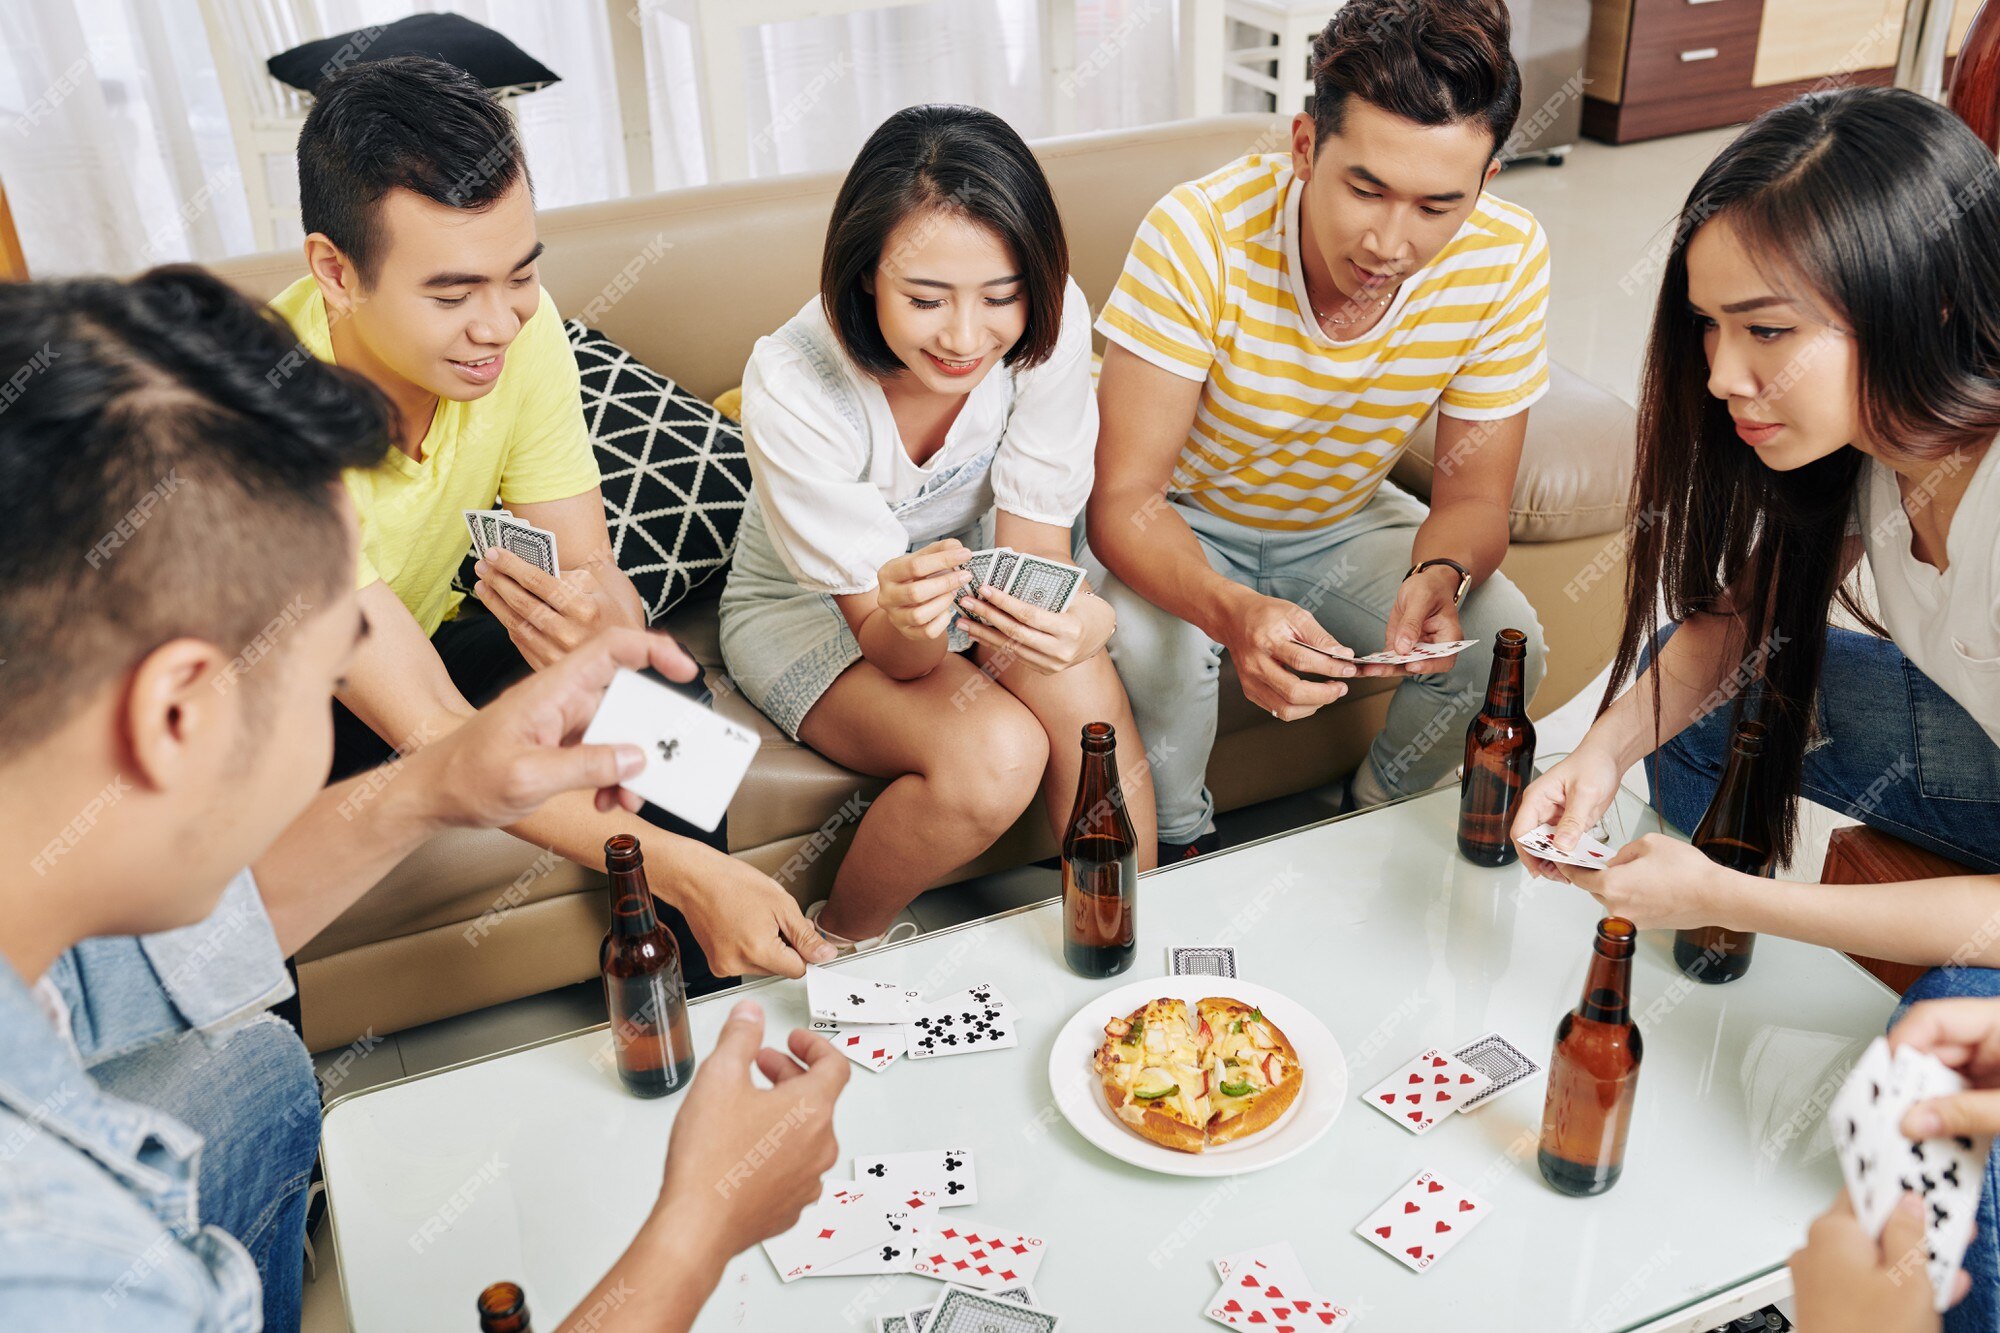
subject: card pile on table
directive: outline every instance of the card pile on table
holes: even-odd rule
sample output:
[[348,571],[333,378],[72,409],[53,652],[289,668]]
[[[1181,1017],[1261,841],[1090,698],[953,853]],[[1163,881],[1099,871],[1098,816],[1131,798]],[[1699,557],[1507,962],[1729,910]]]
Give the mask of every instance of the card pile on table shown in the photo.
[[988,548],[973,552],[964,567],[970,570],[973,578],[957,600],[977,596],[980,588],[990,585],[1015,598],[1056,614],[1066,611],[1082,588],[1086,575],[1081,567],[1004,547]]
[[1364,1094],[1364,1100],[1413,1134],[1422,1135],[1453,1114],[1472,1110],[1541,1071],[1541,1066],[1507,1038],[1496,1032],[1483,1035],[1450,1053],[1434,1046],[1420,1053]]
[[556,539],[553,533],[516,518],[502,508],[491,510],[464,509],[462,513],[472,540],[472,549],[479,557],[496,548],[507,550],[535,565],[552,577],[559,577]]
[[1924,1205],[1927,1268],[1938,1311],[1944,1310],[1973,1232],[1983,1180],[1985,1155],[1968,1136],[1948,1136],[1913,1142],[1902,1134],[1901,1119],[1917,1102],[1964,1091],[1965,1080],[1932,1055],[1906,1046],[1890,1053],[1886,1039],[1878,1037],[1867,1047],[1828,1109],[1834,1143],[1857,1218],[1871,1237],[1879,1237],[1904,1192],[1917,1193]]
[[877,1318],[877,1333],[1053,1333],[1062,1326],[1059,1317],[1039,1307],[1031,1287],[1025,1283],[987,1292],[949,1285],[935,1304]]
[[812,1027],[852,1061],[878,1074],[905,1055],[914,1061],[1018,1046],[1018,1018],[1011,1004],[991,985],[979,985],[927,1002],[919,991],[856,976],[851,973],[809,966],[805,974]]
[[1299,1330],[1345,1328],[1355,1317],[1349,1309],[1317,1295],[1290,1245],[1282,1242],[1229,1255],[1213,1260],[1220,1278],[1220,1287],[1204,1312],[1208,1318],[1229,1328],[1262,1330],[1266,1333],[1292,1333]]

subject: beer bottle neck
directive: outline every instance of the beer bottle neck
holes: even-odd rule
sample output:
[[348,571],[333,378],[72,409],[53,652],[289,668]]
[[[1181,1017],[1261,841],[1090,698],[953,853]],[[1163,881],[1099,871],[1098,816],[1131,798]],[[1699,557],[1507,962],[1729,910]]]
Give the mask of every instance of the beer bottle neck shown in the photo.
[[[1768,859],[1772,836],[1769,805],[1757,773],[1762,747],[1733,743],[1722,779],[1691,840],[1698,848],[1715,841],[1726,841],[1738,849],[1748,849]],[[1749,858],[1734,856],[1732,862]]]
[[1629,992],[1631,959],[1628,944],[1620,948],[1599,942],[1594,948],[1578,1013],[1583,1019],[1622,1025],[1629,1021]]
[[1524,654],[1517,652],[1508,652],[1504,647],[1495,650],[1483,712],[1495,716],[1514,717],[1525,716],[1524,683]]
[[642,864],[627,868],[614,868],[609,871],[609,889],[611,901],[611,929],[613,933],[626,936],[640,936],[652,933],[658,925],[654,907],[654,901]]
[[1086,742],[1083,749],[1081,771],[1076,797],[1067,828],[1067,840],[1089,837],[1111,837],[1135,844],[1136,838],[1127,815],[1116,762],[1115,745],[1110,743],[1099,745]]

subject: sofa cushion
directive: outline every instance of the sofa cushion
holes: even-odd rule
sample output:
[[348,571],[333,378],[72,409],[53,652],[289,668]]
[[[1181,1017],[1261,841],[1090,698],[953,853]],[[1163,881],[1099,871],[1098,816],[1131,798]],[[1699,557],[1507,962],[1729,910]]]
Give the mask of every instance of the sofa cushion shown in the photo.
[[[1623,526],[1630,494],[1636,447],[1636,413],[1622,399],[1552,362],[1550,391],[1533,407],[1510,510],[1510,530],[1514,541],[1550,542],[1614,531]],[[1391,474],[1393,480],[1420,498],[1429,498],[1435,471],[1436,411],[1418,427]]]
[[612,340],[572,319],[566,326],[578,364],[584,409],[600,468],[608,527],[616,560],[642,597],[650,622],[658,622],[693,591],[726,569],[752,483],[739,426],[716,409],[641,362]]

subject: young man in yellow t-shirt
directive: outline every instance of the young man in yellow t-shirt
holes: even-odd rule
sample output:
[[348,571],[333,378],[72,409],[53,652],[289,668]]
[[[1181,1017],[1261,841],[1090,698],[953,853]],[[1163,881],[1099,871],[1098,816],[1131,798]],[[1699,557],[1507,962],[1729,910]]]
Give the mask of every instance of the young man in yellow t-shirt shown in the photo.
[[[361,526],[360,603],[372,629],[337,693],[335,778],[436,740],[518,675],[550,665],[601,627],[645,626],[644,605],[613,559],[575,362],[553,304],[537,280],[538,242],[529,176],[512,119],[470,74],[433,60],[403,57],[354,66],[324,84],[300,134],[298,158],[307,273],[272,303],[300,338],[300,352],[358,371],[387,398],[395,433],[380,465],[346,474]],[[758,970],[799,976],[805,963],[833,956],[787,893],[765,875],[713,848],[576,796],[557,800],[509,831],[578,862],[601,868],[606,837],[629,831],[647,846],[656,892],[681,912],[716,976]],[[475,606],[465,606],[451,579],[471,546],[461,511],[490,508],[497,498],[518,517],[556,535],[562,578],[552,578],[510,552],[491,552],[476,564]],[[705,976],[698,957],[688,959],[691,984]]]
[[[1519,110],[1520,81],[1500,0],[1350,0],[1315,41],[1315,112],[1295,116],[1287,152],[1253,154],[1174,190],[1145,219],[1098,327],[1106,337],[1096,487],[1088,511],[1089,548],[1121,627],[1111,645],[1154,765],[1162,863],[1214,847],[1213,808],[1203,777],[1216,732],[1220,655],[1231,653],[1247,699],[1283,721],[1301,719],[1343,695],[1355,674],[1402,674],[1384,728],[1349,785],[1348,805],[1429,788],[1457,765],[1467,718],[1479,708],[1493,637],[1508,625],[1528,632],[1528,693],[1542,676],[1542,634],[1531,606],[1497,568],[1508,546],[1508,510],[1530,405],[1546,391],[1547,241],[1529,213],[1484,194]],[[1437,407],[1437,472],[1428,508],[1385,480],[1410,433]],[[1460,637],[1484,640],[1476,650],[1406,667],[1352,667],[1310,647],[1357,655]]]

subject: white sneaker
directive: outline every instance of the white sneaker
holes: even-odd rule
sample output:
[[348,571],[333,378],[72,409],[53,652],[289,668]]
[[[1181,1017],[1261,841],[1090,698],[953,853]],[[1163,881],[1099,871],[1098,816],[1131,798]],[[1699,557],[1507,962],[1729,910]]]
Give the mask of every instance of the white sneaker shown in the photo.
[[850,940],[819,927],[818,919],[827,904],[827,900],[821,900],[810,905],[805,912],[806,917],[826,940],[835,946],[840,956],[863,953],[919,935],[922,928],[908,911],[902,912],[886,931],[876,936],[860,940]]

